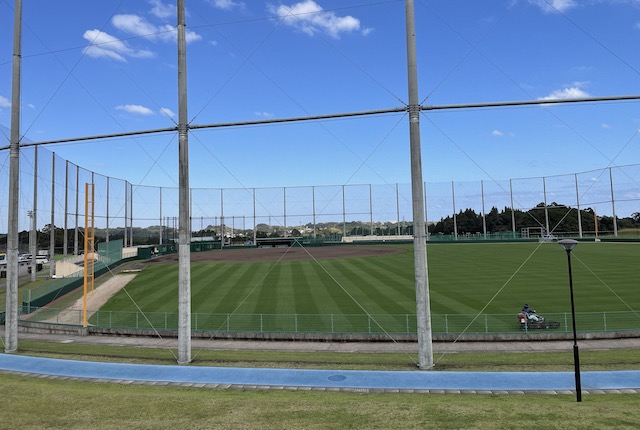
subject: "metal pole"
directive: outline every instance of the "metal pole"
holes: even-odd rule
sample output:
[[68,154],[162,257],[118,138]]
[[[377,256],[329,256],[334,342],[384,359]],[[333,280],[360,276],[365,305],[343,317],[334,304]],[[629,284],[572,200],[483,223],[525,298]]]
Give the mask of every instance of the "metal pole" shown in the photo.
[[572,320],[573,338],[574,369],[575,376],[576,394],[576,401],[581,403],[582,399],[580,375],[579,353],[579,349],[577,343],[577,334],[575,316],[574,296],[573,289],[572,277],[571,258],[571,250],[567,250],[568,266],[569,276],[569,280],[571,303]]
[[127,187],[128,183],[126,180],[124,183],[124,213],[123,220],[124,218],[123,237],[123,246],[126,247],[128,246],[128,185]]
[[[427,186],[426,182],[423,182],[423,193],[425,217],[425,223],[428,222],[428,209],[427,190]],[[425,227],[426,231],[425,232],[427,236],[426,240],[429,241],[429,234],[428,229],[429,228]]]
[[130,246],[132,247],[134,246],[133,229],[134,229],[133,224],[133,202],[134,204],[133,195],[133,184],[130,184],[130,201],[131,199],[129,215],[130,217],[130,224],[129,222],[130,230],[130,236],[129,234]]
[[613,184],[612,169],[613,168],[609,167],[610,179],[610,188],[611,196],[612,210],[613,222],[614,232],[614,236],[618,237],[617,216],[616,218],[615,201]]
[[51,184],[51,208],[50,229],[50,233],[49,254],[48,258],[49,262],[49,276],[53,278],[55,266],[54,262],[55,246],[55,151],[52,154],[51,171],[52,169]]
[[369,184],[369,195],[370,203],[369,201],[370,219],[370,233],[368,234],[372,235],[374,234],[373,227],[373,212],[372,193],[372,186],[373,185]]
[[79,247],[78,243],[79,239],[78,235],[79,223],[79,166],[76,165],[76,185],[75,192],[76,190],[75,201],[75,217],[74,240],[74,256],[78,256],[78,247]]
[[163,228],[162,204],[162,187],[160,187],[159,190],[159,219],[160,223],[159,234],[159,244],[162,245],[163,241],[163,236],[162,232]]
[[69,181],[69,161],[65,159],[65,187],[64,206],[64,210],[63,233],[64,235],[63,240],[63,258],[66,259],[68,252],[68,203]]
[[107,176],[106,179],[106,230],[105,235],[106,233],[106,239],[105,237],[106,242],[110,242],[109,233],[109,220],[110,212],[109,214],[110,198],[110,177]]
[[543,191],[544,205],[545,221],[546,235],[551,234],[549,221],[548,206],[547,202],[546,183],[546,178],[544,177],[542,178],[543,182]]
[[287,210],[286,191],[286,187],[283,187],[283,210],[284,214],[283,216],[284,228],[284,232],[283,236],[287,238]]
[[30,262],[31,274],[30,278],[32,282],[36,282],[36,265],[37,243],[37,193],[38,171],[38,146],[34,146],[34,160],[33,183],[33,197],[31,221],[29,237],[29,251],[32,257]]
[[483,232],[483,236],[486,241],[487,236],[486,217],[485,204],[485,200],[484,189],[483,180],[481,180],[481,189],[482,209],[482,216]]
[[14,8],[14,32],[12,82],[12,98],[9,166],[10,170],[9,182],[8,222],[7,245],[7,268],[5,334],[4,344],[6,353],[17,352],[18,347],[18,220],[19,182],[19,154],[20,132],[20,112],[21,42],[22,0],[16,0]]
[[396,185],[395,189],[396,193],[396,235],[400,235],[400,219],[399,198],[399,186],[397,182]]
[[577,174],[574,174],[575,181],[576,195],[577,217],[578,226],[579,230],[579,237],[582,238],[583,236],[582,223],[581,219],[580,204],[578,181]]
[[312,186],[312,202],[313,222],[313,234],[314,240],[317,236],[316,227],[316,217],[315,198],[315,186]]
[[452,196],[452,200],[453,218],[454,236],[457,241],[458,235],[457,222],[457,218],[455,200],[455,187],[454,182],[453,180],[451,184]]
[[223,191],[224,191],[221,187],[220,192],[220,199],[221,209],[220,216],[221,236],[221,251],[224,247],[224,231],[225,233],[224,224],[224,202]]
[[346,237],[346,217],[345,198],[345,187],[346,186],[342,185],[342,209],[343,229],[343,238]]
[[179,303],[178,364],[187,364],[191,362],[191,290],[190,267],[189,192],[188,123],[187,109],[186,58],[186,45],[185,0],[178,0],[177,4],[178,64],[178,85],[179,119],[178,129],[179,139],[179,281]]
[[515,220],[514,203],[513,194],[512,179],[509,180],[510,186],[510,193],[511,211],[512,231],[512,235],[515,240],[516,237],[516,227]]
[[424,206],[421,152],[420,141],[420,107],[418,97],[418,88],[414,12],[414,0],[406,0],[406,27],[409,106],[410,142],[411,162],[412,192],[413,223],[414,227],[414,255],[416,290],[416,308],[418,343],[419,369],[427,369],[434,366],[433,357],[428,276]]
[[256,192],[254,187],[252,190],[252,194],[253,214],[253,227],[254,225],[253,232],[253,244],[257,246],[257,229],[256,202],[256,198],[255,196]]

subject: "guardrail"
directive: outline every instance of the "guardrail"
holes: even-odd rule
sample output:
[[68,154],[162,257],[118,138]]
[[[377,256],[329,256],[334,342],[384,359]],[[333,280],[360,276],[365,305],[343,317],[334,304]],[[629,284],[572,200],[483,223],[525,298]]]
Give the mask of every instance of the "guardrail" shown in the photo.
[[[192,331],[276,333],[289,333],[304,334],[311,333],[342,334],[404,334],[415,335],[417,331],[415,314],[387,314],[377,315],[355,314],[248,314],[192,313]],[[538,329],[534,326],[522,327],[519,323],[515,314],[431,314],[432,334],[452,335],[463,334],[497,334],[531,332],[541,332],[568,333],[572,332],[570,313],[554,313],[545,315],[546,320],[558,322],[557,327],[549,329]],[[149,312],[97,311],[90,313],[89,324],[97,327],[115,329],[137,329],[178,330],[178,314],[166,312]],[[603,312],[575,313],[578,332],[603,332],[640,331],[640,311]],[[82,310],[54,309],[44,307],[27,309],[28,313],[23,315],[21,319],[33,322],[74,325],[82,325]]]

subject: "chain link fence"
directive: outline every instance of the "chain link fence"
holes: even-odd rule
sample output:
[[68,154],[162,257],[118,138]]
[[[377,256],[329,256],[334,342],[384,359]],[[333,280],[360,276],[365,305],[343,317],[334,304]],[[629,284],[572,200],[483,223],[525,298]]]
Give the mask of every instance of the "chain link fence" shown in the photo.
[[[377,315],[355,314],[217,314],[193,313],[192,318],[192,330],[212,332],[293,333],[295,334],[316,333],[331,334],[416,335],[416,314],[385,314]],[[552,313],[545,315],[545,321],[557,323],[557,327],[546,329],[539,329],[532,325],[525,327],[520,324],[516,314],[432,314],[432,333],[438,335],[479,334],[497,334],[531,332],[572,333],[571,313]],[[170,331],[178,331],[178,314],[166,312],[147,312],[97,311],[91,313],[89,324],[100,328]],[[633,331],[640,331],[640,311],[597,312],[576,313],[576,322],[579,332],[599,333]],[[32,322],[41,322],[53,324],[82,325],[82,310],[76,310],[45,308],[25,309],[22,319]]]

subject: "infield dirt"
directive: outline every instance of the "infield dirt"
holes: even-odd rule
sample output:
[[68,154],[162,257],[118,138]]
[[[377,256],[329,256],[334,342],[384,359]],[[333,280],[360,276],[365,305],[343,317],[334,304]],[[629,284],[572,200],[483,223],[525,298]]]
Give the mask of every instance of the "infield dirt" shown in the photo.
[[[296,247],[247,248],[240,248],[205,251],[201,252],[191,252],[190,258],[191,262],[264,262],[277,261],[337,259],[371,256],[380,256],[407,252],[407,248],[397,247],[366,245],[338,245],[334,246]],[[148,263],[178,262],[178,254],[171,254],[152,259]]]

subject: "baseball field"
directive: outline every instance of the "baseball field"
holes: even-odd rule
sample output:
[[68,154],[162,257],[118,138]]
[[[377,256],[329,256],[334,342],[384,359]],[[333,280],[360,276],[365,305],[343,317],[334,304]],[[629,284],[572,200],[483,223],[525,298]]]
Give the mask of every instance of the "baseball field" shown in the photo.
[[[191,274],[192,310],[194,314],[231,316],[246,315],[294,315],[299,318],[321,315],[348,316],[376,315],[378,319],[387,316],[401,325],[406,315],[415,315],[415,294],[412,245],[345,245],[339,246],[217,250],[192,254]],[[565,251],[555,243],[456,243],[428,245],[429,282],[432,313],[442,315],[501,315],[510,320],[526,302],[543,314],[562,314],[570,312],[567,257]],[[640,245],[632,243],[583,242],[571,253],[576,309],[583,326],[588,325],[591,313],[607,312],[611,320],[620,312],[626,316],[629,330],[640,327],[640,295],[636,294],[640,277]],[[178,313],[178,278],[177,255],[158,258],[144,264],[136,277],[103,307],[101,311],[160,313]],[[214,326],[225,324],[222,320],[211,321]],[[434,319],[434,330],[441,323]]]

